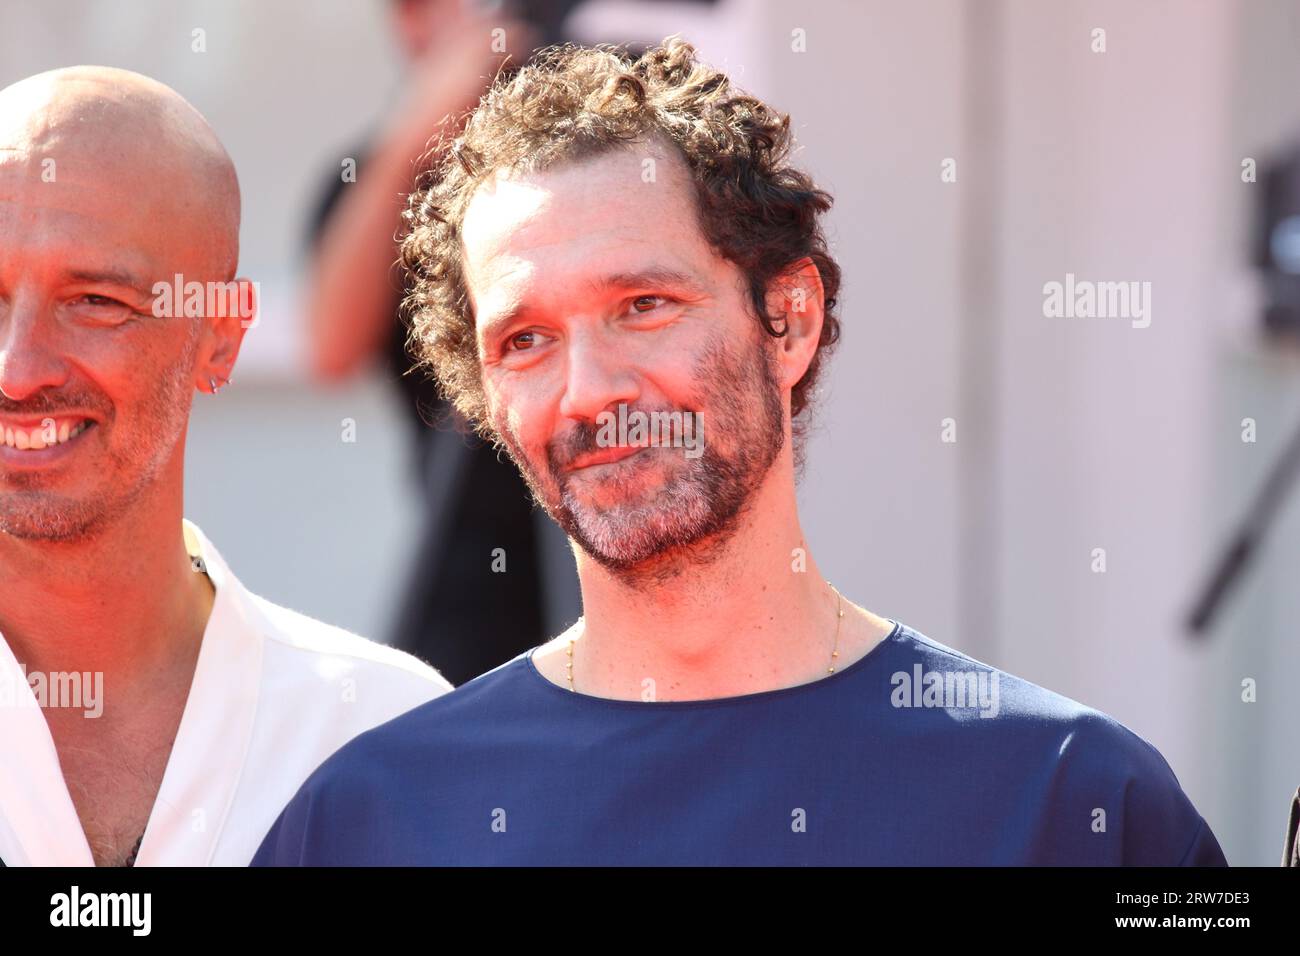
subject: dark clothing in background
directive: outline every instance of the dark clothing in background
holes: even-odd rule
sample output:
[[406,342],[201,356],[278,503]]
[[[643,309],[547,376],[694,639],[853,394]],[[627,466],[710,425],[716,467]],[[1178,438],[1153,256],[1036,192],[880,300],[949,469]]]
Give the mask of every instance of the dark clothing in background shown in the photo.
[[[411,511],[422,522],[410,529],[421,538],[391,642],[432,664],[454,685],[459,685],[546,639],[539,554],[531,497],[514,464],[465,430],[463,423],[423,370],[406,374],[416,360],[405,350],[407,327],[398,314],[401,294],[395,279],[384,358],[387,378],[398,388],[415,447],[419,480],[431,513],[424,518],[424,507]],[[323,194],[311,225],[314,243],[348,185],[337,174]],[[504,550],[506,572],[493,572],[494,548]],[[358,177],[365,175],[363,156],[356,152]]]
[[1297,789],[1290,806],[1289,818],[1282,862],[1283,867],[1300,867],[1300,789]]

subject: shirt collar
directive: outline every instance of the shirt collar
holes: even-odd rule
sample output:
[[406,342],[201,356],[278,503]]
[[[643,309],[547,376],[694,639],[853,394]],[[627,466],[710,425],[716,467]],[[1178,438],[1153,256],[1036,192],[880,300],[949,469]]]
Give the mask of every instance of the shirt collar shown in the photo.
[[[140,865],[204,865],[210,861],[238,785],[252,732],[261,681],[263,639],[269,625],[249,594],[199,527],[186,520],[182,522],[188,550],[197,558],[195,571],[205,570],[217,592],[204,633],[189,694],[136,862]],[[0,774],[0,858],[13,865],[93,865],[93,858],[63,776],[48,725],[10,648],[0,635],[0,692],[9,694],[0,700],[0,766],[20,770]]]
[[194,523],[183,521],[189,547],[198,544],[196,571],[205,569],[217,592],[205,632],[190,692],[137,860],[137,865],[208,865],[240,780],[252,732],[260,687],[263,644],[267,623],[214,545]]

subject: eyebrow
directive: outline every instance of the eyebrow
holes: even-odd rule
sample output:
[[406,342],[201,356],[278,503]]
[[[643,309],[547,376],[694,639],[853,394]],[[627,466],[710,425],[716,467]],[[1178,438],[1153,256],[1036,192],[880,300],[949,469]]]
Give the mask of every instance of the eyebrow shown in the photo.
[[[698,280],[689,274],[665,267],[650,267],[646,269],[616,272],[593,278],[584,283],[587,289],[596,294],[621,289],[674,287],[690,295],[705,296],[708,291]],[[532,313],[534,309],[525,303],[491,320],[481,328],[484,341],[490,341],[499,330]]]
[[131,289],[143,297],[151,297],[153,285],[147,283],[129,271],[117,267],[103,270],[71,270],[66,275],[68,279],[78,282],[99,283],[119,286]]

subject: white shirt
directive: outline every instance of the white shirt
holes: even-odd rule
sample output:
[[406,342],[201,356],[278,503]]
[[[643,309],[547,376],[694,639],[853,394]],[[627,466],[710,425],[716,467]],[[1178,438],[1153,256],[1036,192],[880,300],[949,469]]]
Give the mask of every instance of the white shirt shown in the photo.
[[[190,692],[135,865],[247,865],[284,806],[316,767],[354,737],[452,689],[436,670],[410,655],[276,605],[247,591],[196,525],[184,523],[190,553],[200,555],[215,589],[214,605],[204,633]],[[56,748],[29,680],[0,634],[0,730],[0,858],[9,866],[93,866],[93,856],[63,777]]]

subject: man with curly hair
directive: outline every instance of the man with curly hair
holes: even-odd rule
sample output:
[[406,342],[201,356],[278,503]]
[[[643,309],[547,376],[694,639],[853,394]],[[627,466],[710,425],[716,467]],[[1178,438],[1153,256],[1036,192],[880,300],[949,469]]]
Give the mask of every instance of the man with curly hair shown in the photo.
[[[697,60],[690,44],[676,37],[634,59],[614,48],[554,47],[490,91],[410,200],[402,258],[410,273],[413,343],[459,409],[514,459],[538,502],[572,538],[585,612],[567,632],[359,739],[324,764],[287,807],[261,847],[254,864],[1223,864],[1219,846],[1158,751],[1108,716],[974,660],[847,600],[821,575],[800,526],[795,493],[803,433],[818,376],[839,335],[839,273],[819,224],[832,199],[789,163],[790,121]],[[625,428],[646,421],[673,422],[670,435]]]

